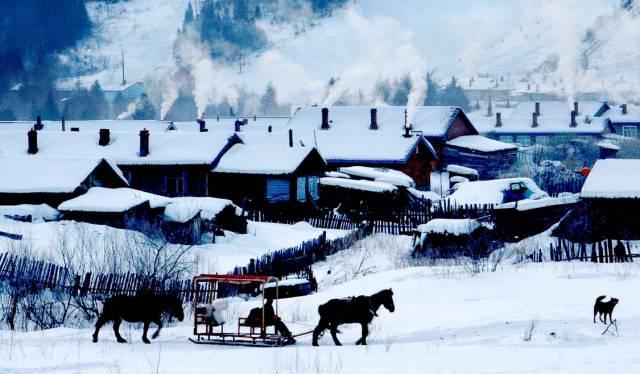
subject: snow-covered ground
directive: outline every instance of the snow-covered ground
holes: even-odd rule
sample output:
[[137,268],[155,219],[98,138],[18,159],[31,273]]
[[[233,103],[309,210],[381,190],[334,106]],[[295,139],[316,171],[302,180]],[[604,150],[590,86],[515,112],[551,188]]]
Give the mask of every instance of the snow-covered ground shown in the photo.
[[[124,251],[144,239],[141,233],[98,225],[69,221],[34,223],[26,223],[0,218],[0,231],[23,235],[23,241],[16,241],[0,236],[0,252],[9,251],[19,254],[35,257],[62,264],[63,250],[77,249],[87,257],[85,261],[77,260],[89,267],[84,271],[105,271],[91,267],[104,264],[101,260],[113,255],[115,250],[119,252]],[[197,265],[195,271],[199,273],[225,273],[233,270],[235,266],[246,266],[251,258],[255,258],[276,250],[297,246],[303,242],[317,238],[326,230],[328,241],[344,235],[349,231],[317,229],[304,222],[290,225],[249,221],[246,234],[238,234],[226,231],[224,237],[218,236],[215,243],[210,243],[210,236],[204,238],[203,242],[209,239],[209,244],[204,243],[190,248],[188,253]],[[67,243],[67,247],[62,248],[61,242]]]
[[[393,314],[381,308],[371,327],[371,334],[366,347],[353,345],[361,330],[355,325],[341,327],[343,347],[334,347],[327,335],[320,342],[321,348],[312,347],[308,336],[299,338],[295,346],[268,349],[193,345],[187,339],[193,332],[189,320],[165,329],[159,338],[150,345],[141,344],[139,327],[126,325],[123,329],[127,344],[117,344],[109,328],[102,330],[100,343],[90,343],[91,330],[65,328],[25,333],[0,332],[0,371],[9,373],[26,372],[85,373],[208,373],[213,372],[278,373],[380,373],[398,372],[469,373],[577,373],[631,373],[640,368],[636,346],[640,333],[640,300],[635,295],[640,283],[640,264],[604,264],[560,263],[505,265],[495,272],[472,275],[463,266],[447,265],[411,268],[408,261],[390,261],[399,258],[407,259],[408,237],[374,236],[316,266],[315,274],[326,281],[342,267],[356,267],[363,252],[368,253],[370,271],[351,277],[334,277],[332,281],[320,282],[320,291],[313,295],[280,301],[280,315],[295,333],[310,330],[317,322],[317,306],[331,298],[372,293],[384,288],[393,288],[396,310]],[[614,312],[620,336],[602,335],[605,325],[592,323],[592,304],[598,295],[614,296],[621,300]],[[244,315],[256,302],[233,303],[234,314]]]

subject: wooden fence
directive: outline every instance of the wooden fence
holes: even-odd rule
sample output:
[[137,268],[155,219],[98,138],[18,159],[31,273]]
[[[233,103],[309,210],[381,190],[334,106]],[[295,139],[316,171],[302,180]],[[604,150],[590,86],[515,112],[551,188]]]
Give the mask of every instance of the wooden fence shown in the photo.
[[305,242],[297,246],[272,252],[259,258],[251,259],[248,265],[243,267],[236,267],[233,272],[235,274],[252,275],[259,274],[280,277],[296,274],[300,275],[308,273],[311,265],[351,246],[357,241],[373,233],[371,224],[361,226],[347,235],[330,241],[326,240],[326,231],[317,238]]
[[[620,242],[614,246],[611,239],[595,243],[574,243],[564,239],[559,238],[557,242],[550,244],[549,248],[544,250],[540,249],[528,256],[528,259],[534,262],[555,261],[587,261],[599,263],[633,262],[634,258],[640,257],[640,254],[634,254],[631,250],[631,246],[629,242],[624,243]],[[543,253],[548,252],[548,257]]]
[[[186,303],[194,298],[193,279],[170,279],[162,282],[132,273],[114,274],[95,274],[90,272],[82,275],[76,274],[62,266],[2,252],[0,256],[0,281],[18,282],[24,288],[34,292],[45,289],[62,292],[81,297],[89,295],[100,298],[118,294],[134,295],[144,290],[160,293],[171,293],[179,297]],[[312,264],[330,255],[350,247],[354,242],[371,234],[371,225],[362,226],[343,237],[328,241],[325,233],[314,239],[293,247],[275,251],[265,255],[258,259],[251,260],[248,266],[236,268],[234,274],[267,274],[279,277],[307,272]],[[213,291],[208,284],[201,287],[200,296],[205,301]],[[226,285],[220,290],[221,294],[231,295],[237,292],[237,287]]]

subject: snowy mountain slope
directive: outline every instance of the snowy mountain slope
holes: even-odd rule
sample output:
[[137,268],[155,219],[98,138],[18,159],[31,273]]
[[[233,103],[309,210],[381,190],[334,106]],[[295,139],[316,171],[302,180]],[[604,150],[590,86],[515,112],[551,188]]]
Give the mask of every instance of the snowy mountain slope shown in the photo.
[[[241,87],[260,93],[269,82],[274,82],[282,101],[303,104],[330,104],[346,92],[356,98],[361,91],[366,102],[376,101],[376,97],[368,97],[378,79],[394,79],[408,73],[418,76],[433,70],[441,81],[453,75],[465,77],[480,73],[509,76],[513,83],[526,76],[570,98],[577,91],[607,90],[614,99],[628,94],[640,84],[638,50],[640,43],[640,26],[635,15],[640,12],[637,3],[631,12],[621,11],[618,0],[553,0],[542,3],[532,0],[511,1],[503,0],[408,0],[391,2],[383,0],[353,0],[346,8],[336,11],[332,17],[315,21],[314,26],[301,29],[296,25],[263,24],[272,45],[266,52],[248,58],[240,74],[237,66],[223,65],[209,60],[205,53],[192,53],[201,47],[194,43],[188,54],[196,81],[194,93],[199,108],[226,97],[232,103]],[[108,68],[85,79],[99,79],[108,84],[119,84],[119,53],[124,48],[127,61],[128,80],[142,80],[159,67],[172,65],[172,43],[188,0],[135,0],[112,7],[109,18],[103,6],[91,5],[91,15],[101,26],[101,40],[93,39],[78,49],[81,55],[109,56]],[[160,88],[164,101],[175,99],[175,91]],[[341,78],[332,92],[325,92],[330,77]],[[164,79],[166,74],[156,74]]]

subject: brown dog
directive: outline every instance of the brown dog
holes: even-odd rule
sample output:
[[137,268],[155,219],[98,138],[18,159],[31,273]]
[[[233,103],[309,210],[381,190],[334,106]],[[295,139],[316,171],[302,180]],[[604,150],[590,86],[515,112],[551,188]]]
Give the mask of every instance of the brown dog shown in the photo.
[[[594,307],[594,323],[596,323],[596,314],[600,314],[599,318],[605,325],[607,320],[607,314],[609,317],[609,322],[613,321],[612,320],[612,311],[619,301],[619,299],[615,298],[611,298],[611,300],[607,302],[601,301],[607,297],[605,296],[599,296],[596,300]],[[602,319],[604,315],[604,320]]]

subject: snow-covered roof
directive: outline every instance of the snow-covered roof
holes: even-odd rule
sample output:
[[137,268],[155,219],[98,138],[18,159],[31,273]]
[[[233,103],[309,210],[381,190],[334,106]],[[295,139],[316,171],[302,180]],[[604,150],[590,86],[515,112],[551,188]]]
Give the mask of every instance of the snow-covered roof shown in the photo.
[[151,208],[164,207],[171,202],[170,198],[141,191],[129,188],[118,188],[114,189],[101,187],[94,187],[89,189],[86,193],[73,199],[67,200],[59,205],[58,210],[63,211],[106,212],[123,212],[148,201]]
[[337,170],[340,172],[355,177],[363,178],[373,180],[375,181],[388,183],[397,186],[410,187],[415,186],[413,179],[409,176],[400,171],[386,168],[374,168],[362,166],[352,166],[348,167],[342,167]]
[[478,205],[490,204],[494,205],[503,203],[505,191],[509,190],[511,183],[523,183],[529,191],[525,197],[531,199],[536,199],[549,196],[543,191],[529,178],[509,178],[505,179],[500,179],[462,183],[457,184],[457,190],[446,199],[457,205],[474,204],[480,204]]
[[358,180],[339,178],[325,177],[320,179],[320,183],[321,185],[345,188],[371,192],[381,193],[386,192],[392,192],[398,188],[392,184],[384,182],[371,181],[365,180]]
[[227,151],[221,159],[219,163],[214,167],[213,172],[220,173],[266,174],[272,175],[285,174],[290,174],[296,171],[302,163],[316,148],[310,147],[280,147],[254,146],[242,144],[236,144]]
[[519,211],[526,211],[546,207],[576,203],[578,200],[578,196],[575,194],[569,194],[556,197],[544,197],[537,199],[527,199],[521,200],[517,202],[510,202],[502,204],[495,206],[495,209],[511,209],[515,208]]
[[621,148],[617,145],[616,145],[611,142],[607,140],[604,140],[597,143],[598,147],[615,151],[619,151]]
[[538,117],[538,127],[532,127],[533,120],[531,112],[527,117],[511,116],[507,118],[502,118],[502,127],[493,127],[487,131],[498,135],[503,134],[551,134],[561,133],[580,134],[600,134],[606,130],[608,123],[607,119],[603,117],[589,117],[588,121],[586,116],[580,115],[576,117],[577,126],[570,126],[571,118],[569,114],[565,116],[545,116],[544,114]]
[[606,159],[597,161],[587,178],[582,188],[580,195],[583,198],[603,198],[607,199],[626,198],[640,198],[640,159]]
[[622,108],[618,106],[614,106],[609,109],[603,116],[609,119],[612,123],[616,124],[635,123],[635,124],[640,123],[640,106],[631,104],[627,104],[627,113],[623,114]]
[[0,217],[5,216],[31,216],[33,221],[39,220],[52,221],[59,219],[60,214],[57,210],[46,204],[33,205],[31,204],[19,204],[21,205],[6,206],[0,206]]
[[418,226],[417,230],[422,233],[432,233],[441,234],[460,235],[470,234],[480,227],[480,223],[473,219],[447,219],[437,218],[431,220],[425,224],[422,224]]
[[[540,118],[547,117],[558,117],[569,118],[571,113],[574,109],[573,103],[570,103],[566,101],[540,101]],[[591,101],[582,101],[578,103],[579,115],[593,117],[604,112],[607,108],[607,104],[603,102]],[[518,103],[513,110],[509,117],[524,117],[531,118],[532,114],[535,110],[535,106],[536,102],[530,101],[524,101]]]
[[[146,129],[152,133],[161,132],[200,132],[200,127],[196,120],[190,121],[130,120],[67,120],[65,124],[66,132],[73,128],[78,128],[80,132],[97,132],[101,129],[108,129],[112,131],[137,133],[141,130]],[[255,117],[233,117],[205,118],[207,130],[211,131],[234,132],[236,120],[247,120],[247,124],[241,127],[241,131],[252,132],[266,132],[269,125],[273,130],[286,128],[290,117]],[[0,132],[27,131],[33,127],[35,121],[0,121]],[[62,132],[62,126],[60,121],[42,121],[44,126],[41,131],[52,132]],[[168,130],[171,122],[177,130]]]
[[[111,160],[89,156],[84,158],[60,157],[42,157],[37,155],[27,156],[7,156],[0,153],[0,193],[73,193],[87,177],[103,162],[107,163],[122,180],[124,184],[128,184],[119,168]],[[26,144],[26,134],[24,138]]]
[[475,169],[458,165],[452,164],[448,165],[447,165],[446,169],[448,172],[463,175],[469,175],[478,176],[479,172]]
[[[364,106],[338,106],[328,107],[330,130],[320,130],[322,120],[321,107],[312,106],[299,108],[289,122],[289,127],[295,130],[310,130],[360,133],[366,131],[373,131],[398,134],[404,133],[406,106],[376,106],[378,130],[369,130],[371,119],[370,110],[374,107]],[[443,137],[458,114],[463,112],[460,108],[449,106],[420,106],[415,108],[415,114],[411,120],[412,130],[421,132],[425,137]]]
[[230,206],[234,208],[236,215],[241,215],[241,209],[234,204],[233,204],[231,200],[209,197],[176,197],[170,199],[171,202],[166,206],[164,214],[165,219],[175,222],[185,222],[193,217],[198,213],[200,213],[202,218],[208,220],[214,219],[225,207]]
[[[139,157],[140,143],[139,133],[121,132],[110,132],[110,143],[106,146],[98,145],[99,135],[98,131],[92,132],[54,132],[38,131],[38,157],[98,157],[111,159],[120,165],[209,165],[217,158],[230,141],[233,133],[221,132],[192,133],[186,132],[151,133],[149,137],[149,154],[145,157]],[[27,148],[27,132],[9,132],[0,134],[0,155],[25,155]]]
[[404,163],[411,155],[419,143],[424,143],[435,158],[436,153],[431,144],[421,136],[404,137],[399,134],[394,134],[375,132],[348,133],[316,131],[315,136],[319,151],[328,162],[333,163],[373,162],[388,163]]
[[466,136],[461,136],[446,142],[447,145],[483,152],[496,152],[508,150],[516,150],[518,147],[514,145],[487,138],[479,135],[470,135]]

